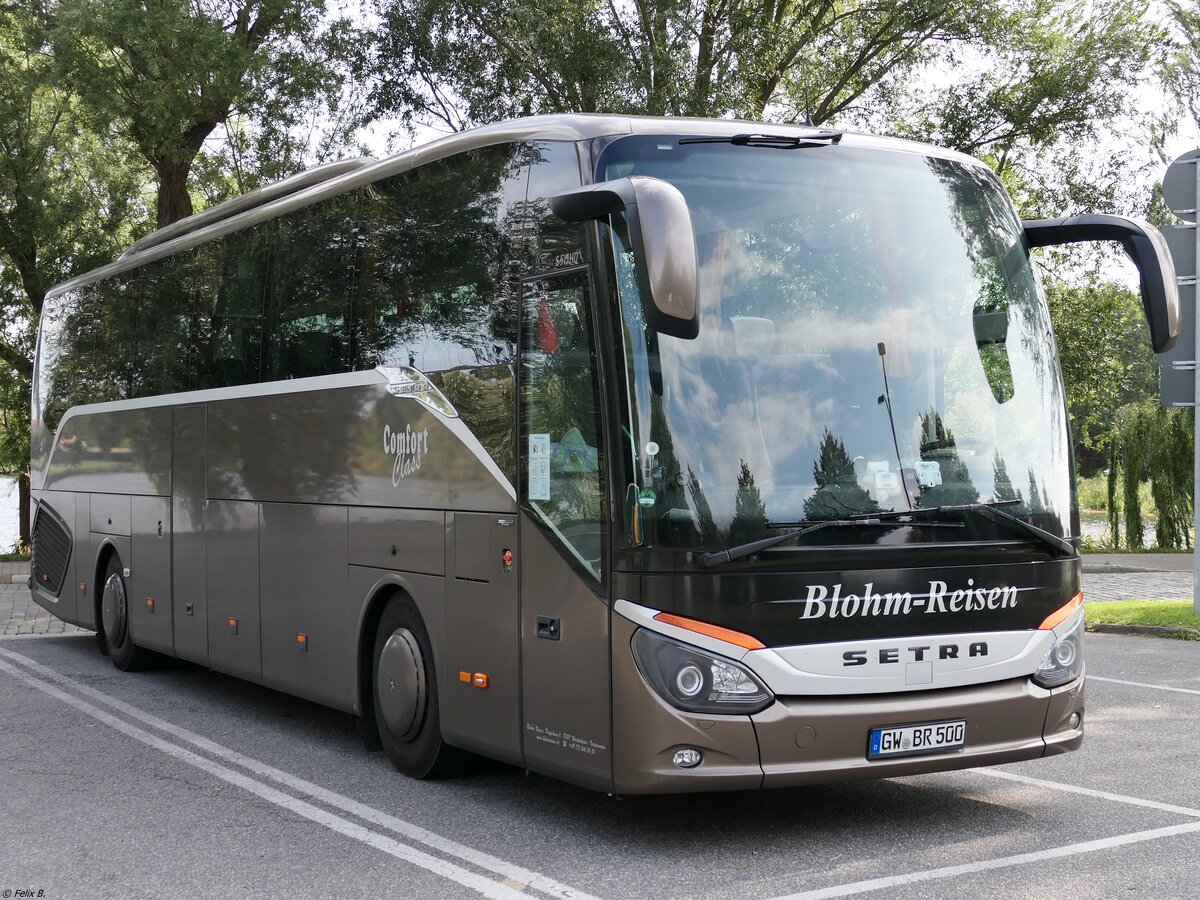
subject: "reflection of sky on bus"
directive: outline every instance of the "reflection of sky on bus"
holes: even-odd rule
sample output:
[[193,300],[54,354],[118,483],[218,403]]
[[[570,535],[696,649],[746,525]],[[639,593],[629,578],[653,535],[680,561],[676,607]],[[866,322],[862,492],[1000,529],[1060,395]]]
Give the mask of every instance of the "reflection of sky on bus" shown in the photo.
[[657,459],[664,503],[688,502],[688,497],[671,498],[669,466],[678,465],[680,483],[693,479],[721,529],[757,495],[771,521],[795,521],[816,515],[813,497],[841,484],[818,518],[922,505],[1002,499],[1021,494],[1030,510],[1049,505],[1061,531],[1068,527],[1067,444],[1048,322],[1020,243],[1020,227],[991,176],[983,169],[916,156],[843,147],[796,152],[711,145],[670,146],[671,142],[630,143],[622,158],[622,141],[614,145],[605,178],[632,173],[671,179],[690,202],[701,265],[700,335],[694,342],[657,335],[642,353],[627,278],[622,278],[632,368],[648,373],[634,382],[640,442],[671,448]]

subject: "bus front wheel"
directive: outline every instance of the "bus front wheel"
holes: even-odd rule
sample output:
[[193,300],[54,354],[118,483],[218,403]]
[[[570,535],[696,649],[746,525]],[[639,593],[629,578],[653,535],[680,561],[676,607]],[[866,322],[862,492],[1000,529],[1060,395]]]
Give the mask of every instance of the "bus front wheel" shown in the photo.
[[444,743],[440,730],[437,685],[430,642],[423,622],[414,604],[406,598],[396,597],[389,601],[381,617],[375,636],[372,685],[375,719],[383,749],[394,766],[404,774],[418,778],[437,778],[457,774],[461,769],[466,754]]
[[102,651],[111,658],[115,666],[124,671],[133,671],[144,668],[149,664],[152,656],[151,652],[134,645],[130,632],[128,595],[119,558],[114,552],[109,559],[103,583],[100,621],[101,629],[98,633]]

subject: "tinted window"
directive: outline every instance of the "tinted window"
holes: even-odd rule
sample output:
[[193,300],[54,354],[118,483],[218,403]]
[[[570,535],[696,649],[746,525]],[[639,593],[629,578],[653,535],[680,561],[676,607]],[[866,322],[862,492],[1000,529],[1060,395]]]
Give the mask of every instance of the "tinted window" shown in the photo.
[[[515,360],[520,311],[517,283],[531,270],[578,263],[581,229],[571,225],[533,247],[532,235],[552,233],[544,195],[578,185],[578,167],[573,144],[496,146],[446,159],[153,262],[53,299],[43,316],[38,400],[51,430],[69,407],[88,403],[337,373],[389,364],[412,366],[431,376],[503,470],[515,480]],[[531,162],[537,175],[539,200],[527,202],[526,183]],[[531,262],[531,252],[550,254],[549,261]]]
[[263,305],[272,258],[272,232],[275,226],[272,221],[225,237],[220,255],[219,272],[211,307],[212,330],[211,341],[212,369],[208,374],[211,379],[204,387],[218,387],[254,383],[260,380]]
[[503,471],[514,477],[515,417],[514,367],[518,314],[515,278],[521,267],[517,219],[525,213],[525,149],[520,146],[501,146],[459,155],[372,185],[363,192],[361,213],[364,231],[360,300],[356,307],[355,367],[366,368],[387,364],[413,367],[431,376]]
[[338,196],[319,205],[301,209],[278,220],[273,237],[274,250],[267,297],[262,380],[269,381],[332,374],[348,371],[350,314],[358,278],[357,265],[359,224],[356,220],[357,195]]

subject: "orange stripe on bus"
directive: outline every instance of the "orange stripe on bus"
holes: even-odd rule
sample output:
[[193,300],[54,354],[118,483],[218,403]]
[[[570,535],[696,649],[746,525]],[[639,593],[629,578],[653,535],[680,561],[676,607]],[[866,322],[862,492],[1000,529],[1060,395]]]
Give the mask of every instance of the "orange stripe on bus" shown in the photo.
[[1039,630],[1050,630],[1056,627],[1070,617],[1072,613],[1084,603],[1084,596],[1082,590],[1064,605],[1046,617],[1039,627]]
[[765,645],[757,639],[749,635],[729,629],[692,619],[665,613],[659,613],[653,618],[657,621],[676,626],[695,633],[701,634],[751,650],[764,649]]

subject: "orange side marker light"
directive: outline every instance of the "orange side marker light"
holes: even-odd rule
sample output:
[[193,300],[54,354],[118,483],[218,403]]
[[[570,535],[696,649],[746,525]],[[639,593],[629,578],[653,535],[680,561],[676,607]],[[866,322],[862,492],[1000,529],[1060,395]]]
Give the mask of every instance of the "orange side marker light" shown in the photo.
[[1081,590],[1065,604],[1045,618],[1045,619],[1039,626],[1039,630],[1051,630],[1056,627],[1070,617],[1084,602],[1084,595]]
[[489,685],[489,675],[482,673],[475,673],[472,682],[475,687],[480,688],[487,688]]
[[469,684],[472,682],[472,678],[471,673],[464,671],[459,671],[459,678],[460,682]]

